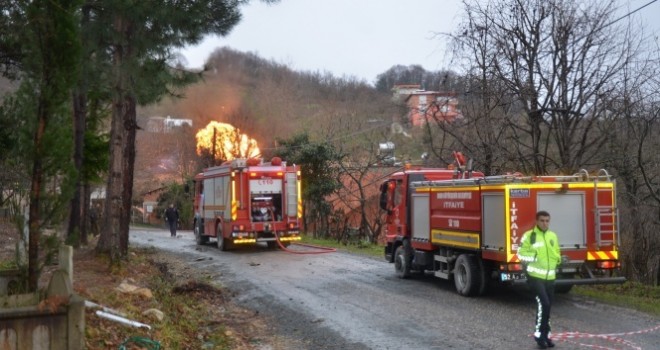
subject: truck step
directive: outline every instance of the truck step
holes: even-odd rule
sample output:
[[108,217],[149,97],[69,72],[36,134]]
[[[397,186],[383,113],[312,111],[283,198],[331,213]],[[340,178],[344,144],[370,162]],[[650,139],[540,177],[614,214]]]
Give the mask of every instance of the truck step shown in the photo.
[[435,271],[434,273],[435,277],[437,277],[445,279],[449,279],[449,274],[445,272]]

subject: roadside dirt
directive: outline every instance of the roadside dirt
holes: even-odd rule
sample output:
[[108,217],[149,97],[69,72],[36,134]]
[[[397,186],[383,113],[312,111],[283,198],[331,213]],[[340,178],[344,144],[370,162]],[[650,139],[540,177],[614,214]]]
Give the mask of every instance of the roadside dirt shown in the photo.
[[[191,231],[181,231],[177,239],[170,238],[167,230],[132,227],[130,235],[131,251],[128,263],[118,269],[110,269],[106,260],[96,257],[89,248],[76,250],[74,272],[76,291],[89,300],[127,313],[131,319],[151,325],[152,331],[133,328],[100,318],[90,309],[86,315],[88,349],[116,349],[128,338],[138,336],[159,341],[164,349],[277,349],[313,350],[366,349],[493,349],[530,348],[534,345],[531,332],[534,316],[533,300],[522,290],[499,288],[480,298],[466,298],[457,294],[451,282],[440,281],[430,274],[420,275],[405,281],[396,278],[391,265],[375,259],[346,253],[300,255],[271,250],[265,246],[222,252],[212,245],[198,246]],[[565,348],[597,347],[616,348],[622,342],[635,349],[656,349],[660,339],[658,317],[636,311],[603,304],[568,294],[557,296],[553,308],[553,332],[566,335],[578,333],[588,337],[583,339],[559,339],[558,347]],[[115,289],[123,281],[154,290],[152,299],[120,293]],[[166,314],[162,322],[141,314],[150,308],[157,308]],[[218,290],[215,285],[226,286]]]
[[[111,268],[106,258],[98,256],[93,252],[97,238],[91,238],[88,246],[74,250],[74,291],[85,299],[126,314],[128,318],[151,326],[151,330],[127,326],[98,316],[95,308],[86,308],[86,345],[88,349],[117,349],[123,344],[126,349],[152,349],[155,341],[159,342],[162,349],[236,349],[240,350],[257,349],[271,349],[276,350],[290,348],[290,344],[283,344],[274,333],[267,320],[254,312],[240,307],[231,302],[230,292],[206,282],[207,278],[204,273],[191,268],[167,252],[145,249],[131,249],[129,261],[119,268]],[[10,225],[0,223],[2,242],[0,246],[0,262],[13,260],[18,234]],[[117,288],[122,282],[149,289],[154,294],[152,298],[119,292]],[[46,287],[50,276],[57,266],[45,266],[40,279],[40,287]],[[166,313],[162,321],[141,313],[149,309],[157,309]],[[182,297],[187,302],[181,303]]]

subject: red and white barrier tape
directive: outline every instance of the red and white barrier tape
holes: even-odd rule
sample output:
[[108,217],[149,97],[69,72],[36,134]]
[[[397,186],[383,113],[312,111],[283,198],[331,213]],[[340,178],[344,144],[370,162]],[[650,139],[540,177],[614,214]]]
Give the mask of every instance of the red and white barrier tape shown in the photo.
[[576,344],[581,346],[604,350],[616,350],[616,349],[604,346],[583,343],[572,339],[601,339],[620,344],[635,350],[641,350],[643,349],[634,343],[620,337],[640,334],[649,333],[660,329],[660,325],[654,327],[637,331],[619,333],[599,334],[594,334],[578,332],[562,332],[551,335],[552,340],[561,341]]

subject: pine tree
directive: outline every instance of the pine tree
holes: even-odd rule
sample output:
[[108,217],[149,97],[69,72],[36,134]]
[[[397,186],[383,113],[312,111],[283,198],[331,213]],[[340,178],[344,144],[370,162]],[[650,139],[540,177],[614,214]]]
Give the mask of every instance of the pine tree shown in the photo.
[[67,145],[66,138],[62,137],[69,124],[61,123],[64,117],[69,115],[68,94],[73,84],[78,64],[80,46],[77,40],[78,21],[76,17],[80,2],[76,0],[36,0],[32,1],[3,1],[0,28],[15,29],[4,34],[0,42],[0,57],[4,57],[3,66],[10,76],[20,78],[21,85],[13,97],[7,100],[3,110],[11,112],[17,123],[17,131],[31,133],[31,142],[19,135],[17,147],[29,151],[22,155],[31,161],[31,175],[29,211],[28,289],[32,291],[37,289],[39,273],[39,243],[43,222],[60,206],[57,197],[49,202],[44,189],[46,179],[66,174]]
[[98,31],[111,54],[112,113],[111,120],[109,169],[101,236],[97,246],[97,251],[109,253],[114,262],[126,257],[128,250],[128,239],[134,171],[136,132],[138,128],[136,121],[136,106],[155,102],[165,95],[173,93],[174,89],[195,81],[197,75],[170,66],[174,50],[183,46],[197,43],[207,34],[225,35],[240,19],[238,8],[240,2],[235,0],[179,1],[159,1],[156,6],[151,1],[129,0],[101,1],[104,6],[93,7],[97,12],[95,17]]

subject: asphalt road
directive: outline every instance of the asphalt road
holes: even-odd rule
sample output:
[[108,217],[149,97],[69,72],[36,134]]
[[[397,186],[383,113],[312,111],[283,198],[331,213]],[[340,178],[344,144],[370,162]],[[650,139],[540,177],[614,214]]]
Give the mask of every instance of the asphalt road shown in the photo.
[[[213,242],[200,248],[196,245],[191,231],[179,231],[176,240],[165,230],[132,228],[129,241],[131,245],[150,246],[177,254],[194,268],[202,269],[235,294],[234,301],[271,319],[278,334],[289,339],[295,349],[536,349],[532,336],[536,303],[524,288],[513,289],[499,288],[482,297],[470,298],[460,296],[454,291],[453,283],[435,278],[430,275],[419,275],[409,280],[400,280],[395,275],[393,265],[382,260],[339,252],[303,255],[259,247],[246,247],[230,252],[220,252]],[[660,318],[632,310],[602,304],[570,294],[556,296],[551,322],[558,349],[660,349]],[[291,250],[307,251],[311,248],[292,245]]]

